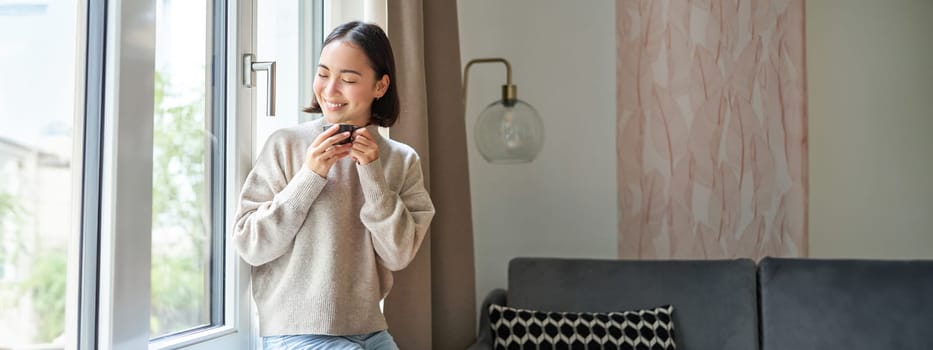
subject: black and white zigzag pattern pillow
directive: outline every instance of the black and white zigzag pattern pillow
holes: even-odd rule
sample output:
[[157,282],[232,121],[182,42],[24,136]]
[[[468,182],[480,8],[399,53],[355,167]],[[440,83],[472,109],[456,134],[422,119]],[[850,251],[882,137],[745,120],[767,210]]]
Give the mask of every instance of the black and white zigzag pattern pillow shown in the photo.
[[642,349],[659,350],[676,349],[674,341],[674,327],[672,319],[673,307],[668,305],[651,309],[604,313],[547,312],[513,308],[497,305],[490,305],[489,312],[492,330],[495,335],[494,350],[529,349],[571,350],[582,349]]

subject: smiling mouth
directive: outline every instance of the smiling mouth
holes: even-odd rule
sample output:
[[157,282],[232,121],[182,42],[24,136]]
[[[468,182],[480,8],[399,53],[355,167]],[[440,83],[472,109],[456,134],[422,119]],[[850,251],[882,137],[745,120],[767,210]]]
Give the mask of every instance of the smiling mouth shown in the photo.
[[333,103],[326,101],[325,100],[324,104],[327,108],[332,109],[337,109],[342,107],[346,105],[346,103]]

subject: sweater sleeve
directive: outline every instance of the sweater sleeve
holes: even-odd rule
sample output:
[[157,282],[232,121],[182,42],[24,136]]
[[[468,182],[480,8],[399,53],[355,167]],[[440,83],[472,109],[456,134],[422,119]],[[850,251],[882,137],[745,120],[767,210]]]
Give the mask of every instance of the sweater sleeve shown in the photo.
[[262,265],[277,258],[287,252],[290,248],[308,213],[312,204],[324,187],[327,180],[303,166],[289,181],[285,174],[288,168],[285,166],[291,157],[287,153],[287,147],[275,147],[271,141],[266,146],[244,183],[240,196],[233,236],[239,254],[244,261],[254,266]]
[[420,161],[416,158],[404,173],[404,181],[399,193],[392,191],[386,183],[381,163],[379,159],[364,165],[358,165],[362,190],[365,201],[360,213],[361,220],[371,234],[375,251],[382,264],[391,271],[397,271],[406,267],[414,258],[424,238],[435,213],[435,209],[428,193],[425,189]]

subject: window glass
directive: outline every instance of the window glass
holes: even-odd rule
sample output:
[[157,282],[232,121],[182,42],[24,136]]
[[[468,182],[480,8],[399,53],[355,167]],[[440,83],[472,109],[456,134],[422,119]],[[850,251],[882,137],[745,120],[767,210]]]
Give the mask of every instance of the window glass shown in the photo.
[[213,134],[214,124],[210,109],[211,75],[210,1],[205,0],[157,0],[153,153],[151,301],[150,336],[154,338],[211,324],[211,272],[213,220],[211,195],[215,177],[211,170],[212,158],[218,150],[218,138]]
[[75,301],[67,293],[68,271],[78,271],[69,267],[68,248],[78,231],[77,211],[81,203],[72,188],[80,179],[80,162],[72,157],[80,157],[81,149],[75,149],[75,137],[79,137],[75,123],[83,120],[83,113],[76,113],[75,100],[82,95],[76,82],[82,60],[76,45],[85,28],[78,28],[78,5],[71,1],[0,1],[0,108],[0,349],[13,348],[62,349],[65,345],[65,309],[74,307]]

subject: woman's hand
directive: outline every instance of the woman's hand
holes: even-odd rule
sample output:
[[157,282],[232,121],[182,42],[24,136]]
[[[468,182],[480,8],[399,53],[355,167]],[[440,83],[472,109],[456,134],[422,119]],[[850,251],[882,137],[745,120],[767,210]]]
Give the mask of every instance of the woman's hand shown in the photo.
[[358,164],[365,165],[377,159],[379,154],[379,150],[377,142],[375,141],[367,128],[361,128],[356,130],[354,140],[352,143],[352,147],[351,156]]
[[335,145],[335,144],[351,136],[349,132],[335,134],[339,128],[338,124],[333,126],[320,134],[306,150],[305,168],[306,167],[322,177],[326,177],[334,163],[340,159],[347,156],[351,152],[352,144]]

